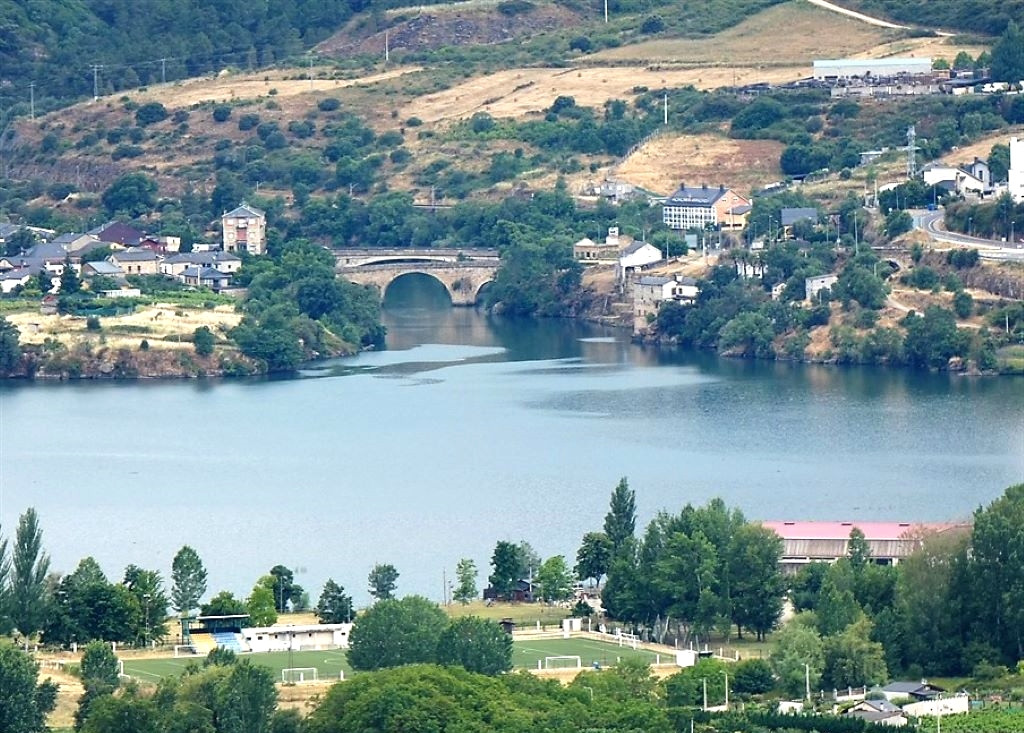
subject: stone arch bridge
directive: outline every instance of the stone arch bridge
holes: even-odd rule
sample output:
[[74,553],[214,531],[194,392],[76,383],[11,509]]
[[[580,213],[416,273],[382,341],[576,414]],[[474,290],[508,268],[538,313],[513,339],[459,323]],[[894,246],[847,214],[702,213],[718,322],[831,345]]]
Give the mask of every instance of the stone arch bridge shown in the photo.
[[337,261],[336,274],[354,283],[375,285],[383,297],[392,282],[402,276],[410,274],[422,274],[436,279],[444,285],[454,306],[473,306],[478,302],[481,290],[487,284],[494,281],[499,262],[496,250],[417,250],[336,250]]

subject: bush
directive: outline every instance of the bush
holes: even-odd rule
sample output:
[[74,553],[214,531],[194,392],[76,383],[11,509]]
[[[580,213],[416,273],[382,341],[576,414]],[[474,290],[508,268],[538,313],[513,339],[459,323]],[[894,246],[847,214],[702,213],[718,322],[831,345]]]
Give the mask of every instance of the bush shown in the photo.
[[529,13],[535,8],[534,4],[528,0],[503,0],[497,4],[498,11],[504,15],[508,16],[512,16]]
[[213,110],[212,116],[215,122],[222,123],[228,120],[231,114],[232,110],[230,106],[225,104],[219,104],[214,107]]
[[964,291],[960,291],[955,294],[953,301],[953,305],[954,311],[959,318],[963,319],[968,318],[972,314],[974,305],[972,296],[968,293]]
[[88,316],[86,320],[86,328],[88,331],[99,332],[102,328],[99,317],[95,316]]
[[207,356],[213,353],[215,341],[214,335],[207,326],[202,326],[194,330],[193,339],[193,343],[196,353],[201,356]]
[[593,45],[590,39],[585,36],[579,36],[572,39],[569,44],[570,50],[574,50],[583,53],[587,53],[592,49]]
[[341,104],[339,99],[334,97],[328,97],[319,101],[317,106],[320,111],[327,112],[338,110],[340,108]]
[[422,120],[419,118],[414,116],[407,119],[405,123],[407,127],[418,127],[423,125]]
[[645,34],[652,34],[660,32],[665,29],[665,24],[662,18],[657,15],[646,17],[641,27],[641,32]]
[[162,121],[169,116],[164,105],[158,102],[151,102],[141,106],[136,110],[135,115],[136,122],[140,126],[145,126]]
[[248,113],[240,116],[238,120],[238,129],[241,131],[247,131],[257,127],[260,123],[260,118],[258,114],[252,113]]

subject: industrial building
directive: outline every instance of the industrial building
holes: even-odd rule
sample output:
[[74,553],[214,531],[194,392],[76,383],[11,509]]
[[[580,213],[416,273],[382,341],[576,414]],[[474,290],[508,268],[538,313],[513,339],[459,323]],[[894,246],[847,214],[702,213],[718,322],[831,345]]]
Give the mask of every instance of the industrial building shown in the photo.
[[917,76],[932,74],[932,58],[908,58],[814,60],[813,65],[813,78],[819,80],[833,80],[870,77],[893,78],[904,76]]

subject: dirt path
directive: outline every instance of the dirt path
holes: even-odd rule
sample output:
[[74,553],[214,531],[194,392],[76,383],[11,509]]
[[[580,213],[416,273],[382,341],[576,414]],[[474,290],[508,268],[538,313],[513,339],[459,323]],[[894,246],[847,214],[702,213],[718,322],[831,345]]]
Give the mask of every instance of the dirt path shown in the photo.
[[810,3],[817,6],[861,21],[879,27],[894,29],[908,29],[908,26],[901,25],[870,16],[838,6],[826,0],[806,0]]

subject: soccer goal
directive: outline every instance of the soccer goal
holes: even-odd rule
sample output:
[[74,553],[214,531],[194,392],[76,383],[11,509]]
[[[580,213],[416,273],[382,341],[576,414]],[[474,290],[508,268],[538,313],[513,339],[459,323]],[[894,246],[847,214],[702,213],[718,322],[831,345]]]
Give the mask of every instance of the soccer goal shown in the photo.
[[628,646],[635,650],[638,648],[639,637],[635,634],[623,632],[617,635],[619,647]]
[[194,647],[190,644],[186,644],[184,645],[174,645],[173,650],[173,655],[175,659],[185,655],[191,656],[196,654]]
[[124,669],[124,661],[120,659],[117,660],[118,674],[118,678],[130,678],[130,675],[125,674]]
[[282,669],[282,682],[286,684],[297,684],[318,681],[318,669],[314,667],[306,668],[288,668]]
[[544,659],[544,669],[582,669],[582,660],[580,656],[574,655],[565,655],[563,656],[546,656]]

